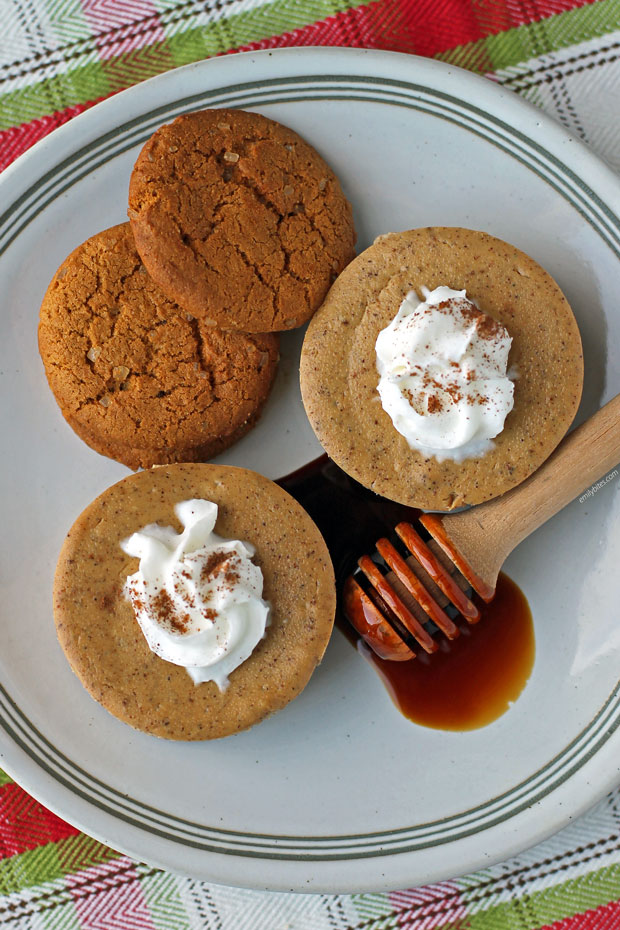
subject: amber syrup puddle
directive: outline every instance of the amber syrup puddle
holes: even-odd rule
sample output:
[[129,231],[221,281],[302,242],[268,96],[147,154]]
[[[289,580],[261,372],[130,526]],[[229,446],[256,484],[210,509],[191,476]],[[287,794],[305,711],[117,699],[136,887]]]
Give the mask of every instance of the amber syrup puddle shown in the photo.
[[[475,625],[457,621],[462,634],[451,643],[441,633],[436,637],[441,649],[429,656],[419,648],[415,659],[405,662],[382,660],[361,640],[339,611],[336,623],[347,638],[376,670],[395,704],[404,716],[418,724],[438,729],[463,731],[485,726],[503,714],[518,697],[530,676],[535,654],[535,641],[531,613],[525,596],[516,584],[502,572],[499,578],[495,597],[491,603],[476,602],[481,611],[481,620]],[[396,523],[404,519],[415,520],[419,512],[379,497],[353,480],[325,455],[277,482],[302,504],[317,524],[327,542],[334,564],[339,600],[343,583],[356,566],[358,558],[365,553],[372,554],[378,537],[391,534]]]

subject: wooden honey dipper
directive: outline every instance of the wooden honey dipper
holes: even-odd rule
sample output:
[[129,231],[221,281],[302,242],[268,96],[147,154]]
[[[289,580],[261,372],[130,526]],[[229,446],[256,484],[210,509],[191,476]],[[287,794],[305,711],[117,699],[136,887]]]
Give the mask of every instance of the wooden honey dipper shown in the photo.
[[431,654],[439,647],[434,635],[438,629],[451,639],[459,635],[459,629],[446,611],[459,614],[470,623],[476,623],[481,614],[468,595],[472,588],[485,602],[493,598],[500,570],[506,558],[517,545],[620,462],[620,395],[617,395],[589,419],[568,435],[540,468],[522,484],[498,498],[455,514],[422,514],[418,521],[431,537],[427,544],[409,521],[399,522],[394,529],[403,546],[398,548],[386,537],[377,540],[375,558],[365,555],[358,559],[359,569],[344,582],[342,597],[343,609],[348,620],[376,654],[386,659],[404,661],[414,657],[416,643]]

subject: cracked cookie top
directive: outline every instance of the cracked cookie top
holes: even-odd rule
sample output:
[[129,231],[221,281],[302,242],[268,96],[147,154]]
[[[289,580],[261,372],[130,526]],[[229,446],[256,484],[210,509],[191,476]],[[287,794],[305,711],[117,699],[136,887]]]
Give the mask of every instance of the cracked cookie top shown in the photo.
[[200,320],[228,329],[257,332],[292,329],[307,321],[322,302],[333,280],[354,256],[355,235],[351,207],[342,192],[338,179],[317,152],[293,131],[261,115],[238,110],[206,110],[184,115],[159,129],[144,146],[133,169],[129,191],[129,215],[138,251],[152,277],[170,297]]
[[224,332],[200,322],[164,295],[147,272],[135,248],[129,222],[98,233],[74,250],[59,268],[47,290],[40,312],[39,345],[48,381],[67,422],[91,447],[134,468],[179,461],[200,461],[219,453],[246,432],[255,422],[268,395],[279,359],[277,335]]

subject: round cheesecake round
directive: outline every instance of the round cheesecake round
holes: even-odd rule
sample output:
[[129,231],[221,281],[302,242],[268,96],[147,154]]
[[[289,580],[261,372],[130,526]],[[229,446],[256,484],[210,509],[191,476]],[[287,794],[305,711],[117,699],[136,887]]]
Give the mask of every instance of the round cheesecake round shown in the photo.
[[[54,581],[54,615],[59,641],[72,668],[92,697],[118,718],[137,729],[168,739],[201,740],[223,737],[246,729],[285,706],[302,691],[323,655],[332,631],[336,604],[334,576],[329,554],[318,529],[302,507],[275,483],[254,472],[239,468],[190,463],[159,467],[127,477],[104,492],[77,518],[62,547]],[[185,668],[168,662],[151,652],[124,589],[126,578],[137,570],[138,560],[125,554],[120,543],[150,523],[181,528],[174,514],[175,504],[197,498],[211,501],[219,506],[215,532],[221,537],[249,542],[255,547],[254,561],[261,569],[264,581],[263,598],[271,605],[265,634],[248,659],[230,673],[228,687],[222,692],[213,681],[195,685]]]
[[[310,324],[304,342],[301,361],[301,387],[305,409],[315,433],[331,458],[354,478],[381,495],[415,508],[444,511],[482,502],[504,493],[527,478],[550,454],[569,428],[579,405],[583,381],[582,343],[572,310],[557,284],[541,266],[517,248],[486,233],[463,228],[421,228],[382,236],[343,271]],[[514,383],[514,405],[488,452],[462,460],[429,458],[410,446],[381,405],[375,344],[379,333],[391,323],[408,292],[444,287],[465,291],[483,313],[504,326],[512,339],[507,370]]]
[[39,327],[39,346],[48,381],[64,416],[71,427],[92,448],[133,468],[183,461],[202,461],[218,454],[242,436],[255,424],[270,392],[278,364],[278,335],[230,333],[205,325],[170,300],[148,275],[136,249],[128,222],[96,234],[74,250],[62,264],[50,284],[42,302]]
[[137,247],[150,274],[168,295],[198,318],[225,328],[250,332],[286,330],[303,324],[320,305],[332,281],[354,256],[355,235],[351,207],[342,192],[338,179],[322,157],[294,131],[261,115],[239,110],[204,110],[184,115],[159,129],[144,146],[131,173],[128,211]]

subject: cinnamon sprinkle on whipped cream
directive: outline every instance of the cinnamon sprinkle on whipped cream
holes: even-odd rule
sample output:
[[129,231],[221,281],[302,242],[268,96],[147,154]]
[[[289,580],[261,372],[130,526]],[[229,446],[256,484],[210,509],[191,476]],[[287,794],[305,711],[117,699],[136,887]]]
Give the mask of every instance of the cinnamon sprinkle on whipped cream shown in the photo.
[[482,312],[465,292],[441,286],[431,291],[422,286],[420,298],[413,290],[408,293],[391,323],[378,334],[375,349],[379,376],[378,391],[383,408],[411,447],[427,458],[434,457],[440,462],[449,459],[458,461],[483,455],[493,447],[493,439],[503,430],[506,417],[513,407],[514,386],[507,374],[508,360],[512,339],[504,325]]
[[174,512],[184,529],[179,535],[172,527],[150,524],[120,543],[124,552],[141,560],[138,570],[127,578],[124,591],[132,604],[136,618],[152,652],[168,662],[185,667],[195,684],[213,680],[222,691],[226,689],[230,673],[246,660],[263,637],[269,620],[269,605],[263,598],[263,577],[260,567],[252,561],[255,551],[251,543],[221,538],[214,532],[218,511],[216,503],[200,499],[178,502]]

